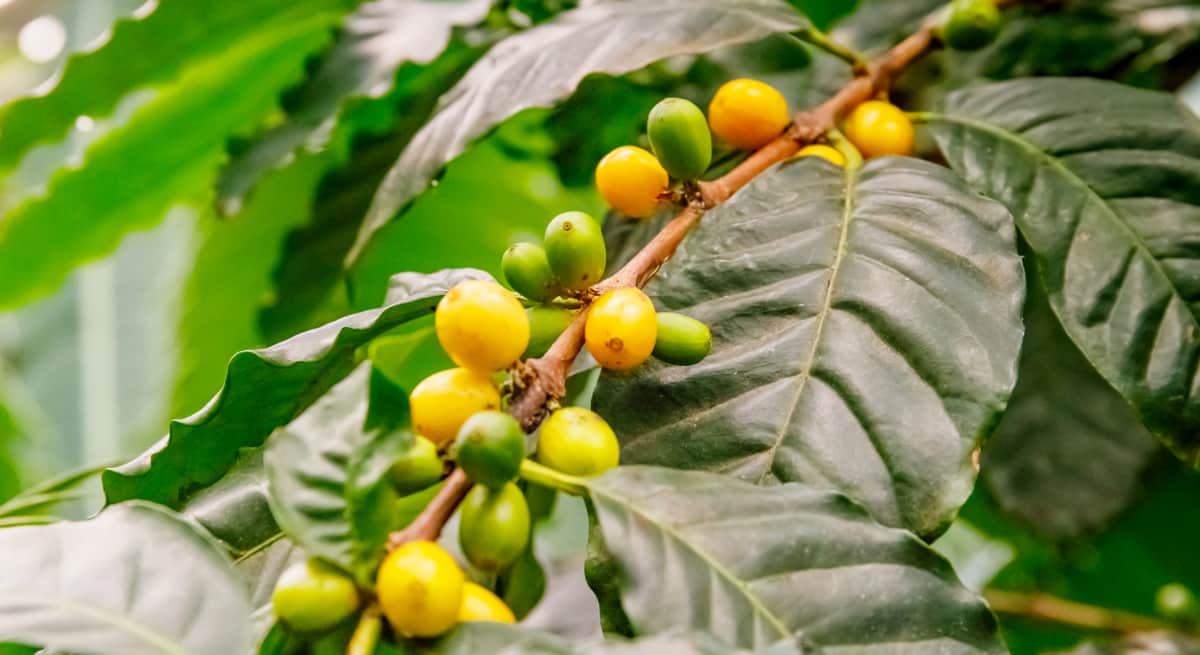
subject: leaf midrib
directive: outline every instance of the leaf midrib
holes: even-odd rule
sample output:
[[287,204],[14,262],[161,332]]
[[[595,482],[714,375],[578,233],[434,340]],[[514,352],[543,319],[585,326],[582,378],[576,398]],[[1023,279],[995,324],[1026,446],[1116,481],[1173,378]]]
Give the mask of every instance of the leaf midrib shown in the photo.
[[761,484],[772,471],[778,450],[785,438],[811,374],[822,338],[827,318],[831,311],[833,294],[838,275],[845,257],[850,223],[853,217],[854,202],[853,191],[856,186],[860,167],[849,163],[844,168],[843,210],[841,219],[839,236],[834,259],[830,267],[830,275],[820,309],[817,313],[817,324],[807,358],[799,373],[795,390],[787,408],[787,413],[780,425],[775,441],[765,453],[766,464],[756,483]]
[[647,513],[639,510],[630,499],[606,492],[604,488],[589,484],[588,489],[592,495],[604,497],[656,526],[664,533],[701,559],[720,577],[734,586],[746,600],[756,614],[760,615],[784,638],[793,636],[795,632],[788,627],[784,621],[767,607],[751,592],[746,583],[736,576],[719,562],[688,540],[678,531]]
[[[1044,162],[1059,173],[1073,185],[1082,188],[1084,193],[1103,208],[1103,212],[1117,228],[1125,233],[1138,251],[1150,260],[1154,269],[1167,284],[1173,296],[1185,306],[1196,330],[1200,332],[1200,323],[1190,305],[1182,298],[1174,281],[1166,272],[1161,263],[1145,242],[1121,217],[1100,194],[1057,157],[1050,154],[1036,144],[1016,133],[982,120],[938,112],[922,112],[919,117],[929,122],[939,121],[958,124],[991,134],[997,138],[1006,140],[1029,152],[1033,158]],[[1060,310],[1051,303],[1051,307],[1057,316]]]
[[25,608],[32,606],[39,606],[57,610],[65,610],[90,617],[115,628],[159,649],[167,655],[190,655],[189,651],[166,636],[148,627],[129,619],[123,615],[101,608],[56,597],[26,593],[18,594],[0,594],[0,607]]

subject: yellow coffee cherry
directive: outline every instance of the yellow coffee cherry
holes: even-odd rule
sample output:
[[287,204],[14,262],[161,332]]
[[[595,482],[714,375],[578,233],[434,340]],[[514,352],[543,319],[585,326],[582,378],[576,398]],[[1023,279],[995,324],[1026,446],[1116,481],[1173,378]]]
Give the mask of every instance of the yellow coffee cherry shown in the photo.
[[524,308],[514,295],[495,282],[484,280],[468,280],[460,283],[448,292],[438,304],[435,316],[436,333],[443,348],[455,363],[466,368],[487,373],[505,368],[518,360],[529,342],[529,323]]
[[872,100],[860,104],[846,119],[843,130],[848,138],[864,157],[871,158],[886,155],[910,155],[914,144],[914,128],[909,118],[901,109],[887,102]]
[[460,622],[485,621],[514,624],[517,620],[510,608],[498,597],[486,588],[471,582],[464,584],[462,601],[458,618]]
[[418,384],[410,394],[410,407],[414,429],[418,434],[427,438],[440,448],[455,438],[462,424],[476,412],[499,409],[500,405],[499,392],[487,375],[464,368],[454,368],[433,374]]
[[846,162],[845,156],[838,150],[830,146],[822,144],[811,144],[803,148],[797,153],[797,157],[806,157],[813,156],[823,158],[837,166],[844,166]]
[[600,161],[595,172],[595,181],[600,194],[613,209],[633,218],[644,218],[652,215],[659,204],[659,195],[667,190],[669,182],[668,173],[652,154],[641,148],[630,146],[623,146],[613,150]]
[[380,607],[391,626],[403,635],[413,637],[434,637],[444,633],[457,623],[463,600],[465,576],[453,558],[435,543],[428,541],[417,541],[404,544],[388,555],[380,567],[377,579],[377,595]]
[[589,477],[598,475],[618,465],[620,449],[619,442],[613,430],[602,417],[590,410],[578,407],[565,407],[554,412],[542,425],[539,431],[537,457],[539,461],[549,467],[570,475]]
[[627,370],[637,367],[651,355],[656,341],[657,327],[656,314],[653,304],[643,291],[636,288],[622,288],[606,292],[592,303],[585,325],[585,339],[588,350],[602,367],[615,370]]
[[737,79],[726,83],[718,90],[709,106],[708,119],[713,133],[736,148],[747,150],[757,149],[780,135],[790,122],[786,100],[776,89],[762,82],[750,79]]

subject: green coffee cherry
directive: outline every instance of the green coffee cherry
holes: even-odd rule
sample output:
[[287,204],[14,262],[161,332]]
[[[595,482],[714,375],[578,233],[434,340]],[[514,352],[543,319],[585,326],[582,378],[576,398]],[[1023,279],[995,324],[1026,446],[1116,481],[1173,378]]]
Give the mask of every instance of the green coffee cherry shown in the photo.
[[509,483],[496,491],[480,486],[473,487],[461,504],[461,519],[459,529],[460,546],[467,558],[476,568],[488,573],[499,572],[515,561],[527,547],[530,530],[530,514],[525,498],[514,483]]
[[606,252],[602,229],[593,217],[583,212],[569,211],[556,216],[547,227],[544,241],[545,249],[551,271],[562,287],[573,290],[584,290],[602,279],[606,263]]
[[358,592],[354,582],[333,567],[313,559],[290,566],[278,579],[273,594],[273,607],[278,618],[289,627],[300,632],[314,633],[327,631],[350,616],[358,608],[359,600]]
[[942,29],[941,38],[948,47],[962,51],[973,51],[984,47],[993,41],[1000,29],[1000,14],[993,0],[952,0],[949,17]]
[[686,365],[698,363],[710,353],[712,345],[711,333],[707,325],[693,318],[678,313],[660,312],[657,315],[657,335],[653,352],[654,357],[669,364]]
[[513,290],[528,299],[539,302],[546,301],[555,295],[555,285],[545,251],[541,246],[530,243],[517,243],[507,248],[502,257],[501,268],[504,279]]
[[575,312],[558,307],[548,306],[535,306],[527,310],[530,327],[530,336],[529,343],[524,354],[524,358],[540,357],[544,355],[560,334],[564,331],[574,318]]
[[686,181],[698,179],[707,169],[711,161],[712,151],[712,141],[707,121],[702,111],[690,101],[679,98],[668,98],[661,101],[651,110],[647,124],[648,136],[655,155],[664,168],[675,178]]
[[412,447],[392,464],[389,472],[392,485],[399,495],[407,495],[427,488],[441,479],[444,468],[435,444],[425,437],[416,436]]
[[525,454],[525,435],[516,419],[501,411],[483,411],[475,414],[466,421],[458,432],[456,443],[456,457],[458,465],[473,482],[497,490],[515,479]]
[[1192,591],[1181,583],[1171,583],[1161,587],[1156,594],[1156,605],[1158,613],[1168,619],[1179,621],[1194,621],[1200,619],[1200,605]]

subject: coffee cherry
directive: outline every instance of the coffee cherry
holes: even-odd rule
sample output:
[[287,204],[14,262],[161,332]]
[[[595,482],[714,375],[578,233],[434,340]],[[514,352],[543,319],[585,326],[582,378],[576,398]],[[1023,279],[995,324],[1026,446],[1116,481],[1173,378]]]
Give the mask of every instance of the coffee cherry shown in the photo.
[[502,257],[501,268],[504,279],[514,291],[531,300],[541,302],[553,298],[556,288],[545,251],[541,246],[530,243],[517,243],[507,248]]
[[456,457],[458,465],[473,482],[497,490],[515,479],[525,454],[525,435],[516,419],[501,411],[484,411],[471,416],[460,429],[456,441]]
[[575,312],[562,308],[550,306],[538,306],[527,309],[530,326],[530,342],[524,354],[525,358],[540,357],[545,354],[552,344],[574,319]]
[[671,176],[686,181],[698,179],[707,169],[711,161],[712,151],[711,136],[703,112],[692,102],[679,98],[668,98],[657,103],[650,113],[647,124],[648,137],[656,158]]
[[797,153],[797,157],[808,157],[813,156],[822,158],[832,163],[837,166],[844,166],[846,162],[845,156],[838,150],[830,146],[822,144],[811,144],[803,148]]
[[614,370],[627,370],[637,367],[649,357],[655,345],[657,326],[653,304],[643,291],[636,288],[622,288],[606,292],[592,303],[585,325],[585,339],[588,350],[602,367]]
[[485,621],[514,624],[516,619],[511,609],[499,598],[489,590],[475,583],[467,582],[464,586],[462,603],[458,618],[459,622]]
[[942,41],[950,48],[962,51],[972,51],[980,49],[992,42],[1000,30],[1000,14],[993,0],[952,0],[950,14],[940,33]]
[[377,579],[377,596],[381,610],[394,629],[405,636],[416,637],[434,637],[448,631],[457,621],[462,602],[465,577],[457,563],[438,544],[428,541],[415,541],[402,545],[387,556],[380,567]]
[[501,406],[499,392],[486,375],[463,368],[455,368],[436,373],[428,377],[415,387],[409,397],[414,431],[426,437],[438,447],[444,446],[454,438],[464,422],[472,415],[480,411],[497,409]]
[[571,475],[588,477],[600,474],[618,465],[620,448],[616,435],[604,419],[591,410],[577,407],[565,407],[556,411],[542,424],[539,435],[537,456],[539,461],[549,467]]
[[425,437],[417,435],[411,448],[397,459],[389,469],[390,479],[393,487],[399,495],[408,495],[429,487],[441,479],[444,467],[435,444]]
[[870,158],[886,155],[908,155],[912,152],[914,140],[914,130],[911,122],[902,110],[888,102],[880,101],[868,101],[861,104],[851,112],[844,125],[844,132],[848,138],[864,157]]
[[669,180],[667,172],[654,156],[643,149],[631,146],[623,146],[613,150],[600,161],[595,171],[595,181],[600,194],[613,209],[633,218],[643,218],[653,215],[659,204],[659,195],[668,190]]
[[470,280],[459,283],[444,296],[438,305],[435,316],[436,333],[443,348],[459,366],[486,373],[503,369],[517,361],[527,346],[529,338],[528,320],[523,307],[513,294],[495,282],[482,280]]
[[1191,621],[1200,620],[1200,604],[1191,590],[1183,584],[1177,583],[1171,583],[1161,587],[1156,594],[1156,606],[1159,614],[1168,619],[1179,621]]
[[606,262],[606,252],[603,234],[600,225],[587,213],[576,211],[570,211],[558,215],[548,225],[545,233],[544,244],[550,267],[555,277],[565,289],[582,290],[600,281],[604,273]]
[[297,631],[313,633],[326,631],[344,620],[358,609],[359,599],[358,592],[354,582],[333,567],[314,559],[294,564],[286,569],[277,582],[272,597],[274,610],[278,618],[289,627]]
[[662,312],[657,314],[657,337],[653,351],[654,357],[669,364],[686,365],[694,364],[704,359],[711,352],[712,340],[711,333],[707,325],[693,318],[677,313]]
[[460,507],[459,539],[463,552],[472,565],[484,572],[497,573],[505,568],[519,557],[528,544],[531,520],[527,503],[519,488],[511,482],[494,491],[483,486],[474,486],[464,499]]
[[757,149],[779,136],[790,122],[786,100],[777,90],[760,81],[748,79],[737,79],[726,83],[718,90],[709,106],[708,119],[713,133],[736,148],[747,150]]

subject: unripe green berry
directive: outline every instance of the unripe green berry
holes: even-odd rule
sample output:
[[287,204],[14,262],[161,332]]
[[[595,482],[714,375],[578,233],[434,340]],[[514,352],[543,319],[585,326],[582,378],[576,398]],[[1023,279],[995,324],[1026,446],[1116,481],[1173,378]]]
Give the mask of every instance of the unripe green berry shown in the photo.
[[456,457],[458,465],[473,482],[497,490],[515,479],[525,454],[525,435],[519,423],[511,416],[501,411],[483,411],[473,415],[464,423],[458,434],[456,442]]
[[398,494],[407,495],[425,489],[441,479],[444,467],[435,444],[427,438],[417,435],[411,448],[398,458],[391,466],[389,472],[392,485]]
[[702,111],[690,101],[679,98],[666,98],[658,103],[650,112],[647,124],[648,137],[655,155],[664,168],[675,178],[686,181],[698,179],[707,169],[711,161],[712,151],[712,141],[707,121]]
[[558,215],[548,225],[545,234],[544,245],[550,268],[554,276],[562,287],[573,290],[584,290],[602,279],[606,263],[606,251],[602,229],[596,220],[584,212],[570,211]]
[[530,530],[530,516],[527,502],[519,489],[514,483],[509,483],[494,491],[483,486],[476,486],[467,494],[460,507],[459,541],[465,556],[476,568],[488,573],[499,572],[515,561],[527,547]]
[[678,313],[660,312],[657,315],[657,336],[653,352],[654,357],[669,364],[686,365],[698,363],[710,353],[712,345],[711,333],[707,325],[693,318]]
[[575,317],[576,312],[558,307],[550,306],[535,306],[527,310],[530,327],[530,341],[524,354],[524,358],[542,357],[554,342]]
[[531,243],[517,243],[507,248],[502,257],[501,268],[504,279],[513,290],[528,299],[539,302],[546,301],[555,295],[555,285],[545,250],[541,246]]
[[1156,606],[1159,614],[1168,619],[1180,621],[1194,621],[1200,619],[1200,605],[1192,591],[1184,585],[1179,583],[1171,583],[1161,587],[1156,594]]
[[274,611],[279,619],[290,628],[301,632],[314,633],[328,630],[344,620],[358,608],[359,596],[354,582],[333,567],[314,559],[291,565],[278,579],[272,597]]
[[993,41],[1000,29],[1000,14],[993,0],[952,0],[950,14],[941,32],[941,38],[948,47],[962,51],[973,51],[984,47]]

